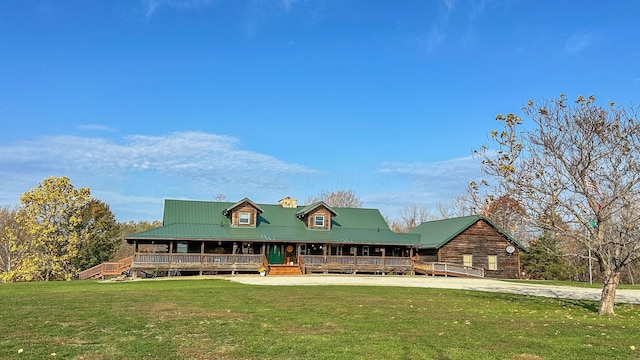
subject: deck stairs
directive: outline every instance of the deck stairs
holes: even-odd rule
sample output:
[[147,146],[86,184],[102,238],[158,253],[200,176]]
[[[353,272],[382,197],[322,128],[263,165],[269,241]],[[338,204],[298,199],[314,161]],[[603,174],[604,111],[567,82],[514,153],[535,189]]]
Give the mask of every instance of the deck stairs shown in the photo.
[[273,265],[273,264],[269,266],[269,271],[268,275],[270,276],[287,275],[303,275],[301,268],[297,265]]
[[133,256],[131,256],[120,260],[116,262],[106,262],[95,266],[84,271],[79,274],[79,280],[94,279],[103,279],[109,277],[119,276],[127,272],[131,269],[132,262],[133,260]]

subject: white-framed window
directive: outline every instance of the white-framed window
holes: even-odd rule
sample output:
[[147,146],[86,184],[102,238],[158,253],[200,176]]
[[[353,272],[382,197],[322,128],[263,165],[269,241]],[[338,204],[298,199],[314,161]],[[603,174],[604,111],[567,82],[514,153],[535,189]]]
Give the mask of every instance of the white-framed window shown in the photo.
[[369,256],[369,247],[367,246],[363,246],[362,252],[363,254],[363,256]]
[[250,223],[250,213],[246,212],[242,212],[240,213],[239,214],[239,220],[238,220],[240,225],[249,225]]
[[323,215],[316,215],[314,218],[314,226],[317,227],[324,227],[325,225],[325,216]]
[[463,266],[466,266],[471,267],[473,263],[473,258],[472,254],[463,254]]
[[498,269],[497,262],[497,255],[488,255],[488,270],[496,270]]

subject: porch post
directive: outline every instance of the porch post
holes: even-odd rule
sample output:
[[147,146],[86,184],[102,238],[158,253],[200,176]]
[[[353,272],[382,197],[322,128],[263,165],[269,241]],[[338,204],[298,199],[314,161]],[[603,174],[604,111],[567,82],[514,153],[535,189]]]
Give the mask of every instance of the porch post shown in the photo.
[[382,247],[381,249],[382,257],[381,261],[382,263],[382,274],[383,276],[386,275],[386,265],[385,261],[386,253],[386,248]]
[[205,242],[203,240],[201,243],[200,264],[200,268],[199,275],[201,276],[203,275],[203,271],[204,255]]
[[[233,244],[232,257],[232,264],[235,265],[236,263],[236,257],[237,247],[238,249],[237,243],[234,242]],[[235,270],[232,270],[232,275],[235,275]]]
[[171,277],[171,266],[172,262],[173,246],[173,241],[170,241],[169,244],[169,257],[168,255],[169,262],[168,266],[169,268],[168,273],[168,277]]
[[357,257],[358,247],[356,246],[354,246],[355,250],[354,251],[354,265],[353,274],[355,275],[357,272]]
[[324,269],[324,273],[326,274],[328,273],[327,256],[327,244],[324,244],[323,247],[323,255]]

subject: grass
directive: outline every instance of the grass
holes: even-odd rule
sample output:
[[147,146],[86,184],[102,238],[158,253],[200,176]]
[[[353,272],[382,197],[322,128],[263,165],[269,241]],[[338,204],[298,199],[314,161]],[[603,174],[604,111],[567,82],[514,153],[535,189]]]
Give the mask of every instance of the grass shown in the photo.
[[242,285],[217,279],[203,280],[147,281],[117,283],[103,283],[88,281],[39,283],[0,284],[0,358],[5,359],[366,359],[594,359],[640,359],[640,306],[618,305],[616,317],[600,317],[596,315],[596,302],[563,300],[461,290],[385,287],[315,286],[270,287]]

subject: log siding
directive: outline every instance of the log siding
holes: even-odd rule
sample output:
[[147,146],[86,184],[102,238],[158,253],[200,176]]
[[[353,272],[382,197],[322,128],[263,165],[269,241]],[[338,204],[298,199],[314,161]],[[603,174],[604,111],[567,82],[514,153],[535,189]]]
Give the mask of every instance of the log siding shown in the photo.
[[[508,254],[505,249],[512,244],[505,236],[500,233],[492,226],[484,220],[480,220],[468,228],[441,247],[438,252],[438,261],[455,264],[464,264],[463,260],[464,254],[472,255],[472,262],[471,266],[483,268],[485,271],[484,275],[487,277],[511,279],[518,278],[520,270],[519,254],[520,250],[516,245],[514,254]],[[489,255],[495,255],[497,260],[496,266],[497,270],[489,270]]]

